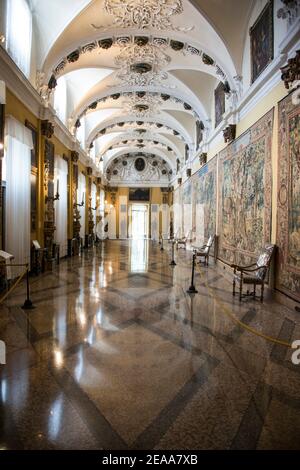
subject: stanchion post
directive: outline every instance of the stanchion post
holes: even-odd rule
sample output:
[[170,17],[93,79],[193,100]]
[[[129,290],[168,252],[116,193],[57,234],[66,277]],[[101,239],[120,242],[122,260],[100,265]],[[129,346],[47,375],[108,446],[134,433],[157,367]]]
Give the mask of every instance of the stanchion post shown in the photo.
[[160,251],[164,251],[163,242],[163,236],[161,236],[161,244]]
[[22,307],[24,309],[33,309],[34,307],[32,302],[30,299],[30,293],[29,276],[29,267],[27,264],[26,279],[26,284],[27,284],[26,288],[27,292],[25,301]]
[[175,242],[173,240],[172,243],[172,259],[170,263],[171,266],[175,266],[176,264],[175,260],[174,259],[174,246]]
[[191,284],[189,288],[186,292],[189,293],[198,293],[194,285],[194,273],[195,267],[196,253],[193,253],[192,264],[192,269]]

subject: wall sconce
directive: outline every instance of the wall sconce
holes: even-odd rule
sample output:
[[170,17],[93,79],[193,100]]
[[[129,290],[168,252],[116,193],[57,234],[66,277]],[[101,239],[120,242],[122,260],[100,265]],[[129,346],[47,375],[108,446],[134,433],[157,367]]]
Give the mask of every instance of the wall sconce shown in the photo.
[[84,205],[84,201],[83,199],[81,203],[76,203],[76,206],[83,207]]
[[84,205],[84,191],[82,194],[82,199],[81,203],[76,203],[76,206],[83,207]]
[[94,211],[98,210],[97,209],[97,206],[93,207],[91,205],[92,202],[92,198],[89,198],[90,204],[90,209]]
[[59,190],[59,180],[57,180],[57,186],[56,193],[54,197],[52,196],[46,196],[46,203],[51,200],[54,201],[58,200],[60,199]]
[[4,44],[6,40],[6,39],[5,35],[1,33],[0,36],[0,44]]

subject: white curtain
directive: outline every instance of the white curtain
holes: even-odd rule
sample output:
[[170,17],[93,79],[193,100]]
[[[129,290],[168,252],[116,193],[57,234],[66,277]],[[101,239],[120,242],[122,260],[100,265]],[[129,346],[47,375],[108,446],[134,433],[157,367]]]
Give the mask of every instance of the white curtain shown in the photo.
[[31,44],[32,40],[32,17],[30,9],[26,0],[7,0],[6,32],[7,44],[7,50],[17,65],[27,77],[29,77],[30,71]]
[[81,215],[80,221],[81,227],[80,232],[80,236],[83,240],[84,243],[85,238],[85,215],[86,195],[86,178],[84,174],[80,173],[79,172],[78,185],[77,201],[80,205],[83,200],[84,204],[85,205],[79,207],[80,217]]
[[[14,256],[14,263],[21,264],[30,262],[30,199],[31,189],[30,185],[31,167],[31,150],[33,146],[31,133],[28,129],[15,119],[7,116],[5,134],[6,134],[5,149],[6,173],[6,208],[5,212],[6,216],[5,250]],[[21,267],[19,268],[14,268],[14,276],[16,276],[25,269]]]
[[55,201],[55,224],[56,228],[55,235],[55,241],[60,244],[60,257],[67,256],[67,235],[68,215],[67,211],[68,205],[68,188],[67,184],[68,174],[68,163],[64,159],[59,156],[55,156],[54,188],[54,193],[59,192],[59,200]]
[[99,221],[96,227],[96,233],[99,239],[103,239],[104,237],[104,218],[105,198],[105,194],[104,190],[101,189],[100,192],[100,197],[98,209],[97,211],[98,215],[102,217],[101,220],[102,221]]
[[56,89],[55,87],[54,100],[54,108],[57,114],[57,115],[64,124],[66,124],[67,101],[67,94],[66,81],[65,77],[62,77],[58,79]]
[[[97,204],[97,188],[95,183],[92,183],[91,192],[91,199],[92,208],[95,209]],[[93,216],[94,228],[94,232],[95,234],[96,226],[96,210],[93,210]]]

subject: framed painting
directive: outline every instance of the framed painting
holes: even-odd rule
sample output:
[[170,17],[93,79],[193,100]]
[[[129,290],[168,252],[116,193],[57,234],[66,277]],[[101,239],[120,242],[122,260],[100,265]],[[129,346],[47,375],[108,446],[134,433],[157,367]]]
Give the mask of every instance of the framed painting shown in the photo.
[[250,29],[250,38],[251,60],[251,83],[254,82],[273,59],[273,48],[274,50],[273,41],[273,0],[270,0],[265,7],[254,24]]
[[36,127],[26,119],[25,122],[25,126],[31,131],[33,143],[33,149],[31,149],[31,166],[35,168],[37,168],[38,148],[38,132]]
[[225,95],[224,86],[222,82],[220,82],[215,90],[214,94],[215,98],[215,127],[217,127],[222,120],[223,115],[225,111]]
[[138,189],[133,188],[129,188],[129,201],[144,201],[146,202],[150,200],[150,188],[136,188]]

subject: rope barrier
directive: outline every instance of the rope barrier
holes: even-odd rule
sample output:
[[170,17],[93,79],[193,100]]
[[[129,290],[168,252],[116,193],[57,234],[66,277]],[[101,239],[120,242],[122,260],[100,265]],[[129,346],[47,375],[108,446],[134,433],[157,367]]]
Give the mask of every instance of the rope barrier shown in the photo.
[[255,329],[249,326],[237,318],[231,312],[216,295],[212,292],[212,288],[208,286],[208,282],[204,279],[202,271],[198,265],[198,269],[201,279],[203,280],[204,284],[208,291],[210,296],[215,299],[215,300],[223,310],[225,314],[229,316],[234,322],[251,333],[257,336],[261,337],[270,342],[284,346],[290,348],[292,348],[291,344],[285,341],[277,339],[258,331]]
[[[26,266],[26,269],[22,272],[17,280],[10,288],[5,294],[1,299],[0,297],[0,305],[8,296],[17,286],[21,281],[26,273],[28,268]],[[18,266],[16,265],[9,265],[12,266]],[[20,266],[24,266],[22,265],[17,265]]]
[[1,263],[2,266],[6,268],[7,267],[21,267],[25,266],[26,267],[24,271],[20,274],[18,278],[15,282],[9,289],[0,299],[0,305],[18,285],[26,274],[26,298],[22,307],[24,309],[30,309],[34,308],[34,307],[31,300],[30,299],[30,295],[29,274],[29,265],[27,264],[9,264]]
[[285,341],[274,338],[259,331],[249,326],[237,318],[231,313],[230,309],[225,306],[221,300],[214,294],[212,288],[208,286],[208,282],[204,278],[202,271],[199,266],[196,266],[199,272],[201,280],[207,289],[209,294],[216,302],[220,306],[222,311],[227,315],[236,323],[243,328],[249,332],[266,340],[275,344],[280,344],[278,345],[284,346],[288,348],[292,348],[291,344]]

